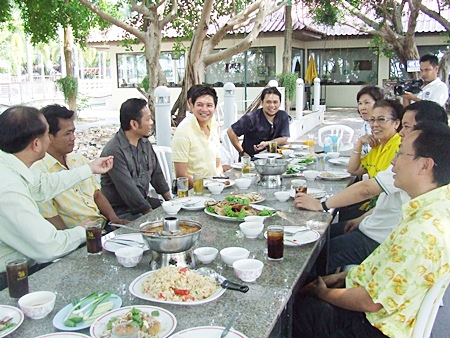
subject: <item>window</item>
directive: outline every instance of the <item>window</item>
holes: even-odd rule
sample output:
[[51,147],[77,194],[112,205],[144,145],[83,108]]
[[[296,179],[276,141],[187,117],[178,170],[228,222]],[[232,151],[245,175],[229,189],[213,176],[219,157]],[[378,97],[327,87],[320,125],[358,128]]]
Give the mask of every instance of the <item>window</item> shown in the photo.
[[305,73],[304,58],[304,49],[292,48],[292,66],[291,70],[293,73],[297,73],[299,78],[303,78]]
[[[409,79],[410,77],[406,71],[403,65],[400,61],[398,57],[390,58],[390,79]],[[440,45],[438,46],[418,46],[418,51],[420,56],[427,54],[435,55],[440,59],[450,47],[446,45]]]
[[314,58],[317,66],[317,71],[322,84],[350,84],[359,85],[371,83],[376,84],[378,80],[378,57],[373,51],[368,48],[348,48],[346,49],[331,49],[309,50],[308,61],[311,54]]
[[[128,53],[126,54],[117,54],[117,61],[118,87],[132,87],[139,86],[147,75],[146,61],[143,53]],[[179,86],[184,78],[185,66],[185,60],[184,55],[177,59],[174,59],[171,52],[161,52],[159,59],[160,64],[165,75],[169,86]]]
[[[265,86],[269,81],[275,77],[275,47],[262,47],[258,48],[251,48],[245,52],[237,54],[225,60],[214,63],[206,68],[205,81],[208,84],[220,87],[227,82],[231,82],[238,86],[244,86],[245,78],[248,86]],[[214,50],[215,54],[221,50]]]

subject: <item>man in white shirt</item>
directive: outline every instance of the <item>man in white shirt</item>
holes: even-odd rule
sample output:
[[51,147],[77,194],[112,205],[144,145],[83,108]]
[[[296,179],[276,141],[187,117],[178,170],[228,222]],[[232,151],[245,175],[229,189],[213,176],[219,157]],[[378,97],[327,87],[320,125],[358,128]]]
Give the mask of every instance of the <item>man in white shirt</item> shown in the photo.
[[422,91],[417,94],[417,96],[410,92],[406,92],[402,96],[403,100],[403,104],[405,107],[411,103],[411,101],[417,102],[423,100],[433,101],[444,107],[449,97],[449,93],[447,85],[443,82],[441,80],[438,76],[439,66],[438,59],[435,55],[426,54],[420,58],[420,75],[424,82],[422,87]]

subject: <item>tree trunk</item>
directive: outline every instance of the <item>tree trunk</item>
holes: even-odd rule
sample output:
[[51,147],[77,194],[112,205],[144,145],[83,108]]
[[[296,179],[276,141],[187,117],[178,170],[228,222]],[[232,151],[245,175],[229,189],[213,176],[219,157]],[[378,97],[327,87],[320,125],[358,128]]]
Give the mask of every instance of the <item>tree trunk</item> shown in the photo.
[[[291,65],[292,55],[292,37],[293,33],[292,24],[292,5],[285,5],[285,21],[284,44],[284,49],[282,59],[282,73],[285,74],[291,73],[292,69]],[[290,98],[286,94],[285,99],[285,105],[286,110],[289,114],[291,106]]]
[[[64,28],[64,54],[66,69],[66,76],[74,77],[74,73],[73,71],[74,65],[72,56],[73,46],[73,40],[72,27],[68,26]],[[76,101],[77,93],[71,93],[68,98],[68,103],[69,109],[74,111],[77,117]]]

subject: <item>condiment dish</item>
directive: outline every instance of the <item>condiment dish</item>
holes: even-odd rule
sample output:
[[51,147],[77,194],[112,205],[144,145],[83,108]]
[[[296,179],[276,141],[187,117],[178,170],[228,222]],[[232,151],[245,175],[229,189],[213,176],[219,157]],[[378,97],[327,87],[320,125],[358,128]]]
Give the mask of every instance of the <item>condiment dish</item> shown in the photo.
[[235,184],[239,187],[238,188],[242,190],[248,189],[252,182],[252,179],[248,178],[244,178],[240,177],[242,178],[238,178],[235,180]]
[[164,201],[162,204],[162,206],[165,212],[169,215],[175,215],[178,213],[182,206],[182,203],[177,202],[173,201]]
[[281,202],[286,202],[290,197],[290,192],[288,191],[278,191],[274,193],[275,197]]
[[18,300],[18,304],[20,308],[26,316],[32,319],[41,319],[45,317],[53,310],[55,303],[56,298],[56,294],[52,292],[48,291],[38,291],[27,294],[23,296]]
[[258,236],[262,231],[265,225],[261,222],[244,222],[239,225],[242,232],[244,233],[245,237],[250,238],[250,239],[257,238]]
[[248,258],[250,252],[246,249],[241,247],[228,247],[221,250],[220,253],[222,259],[227,265],[231,267],[234,262],[241,259],[245,259]]
[[244,219],[245,222],[253,222],[264,223],[264,221],[266,217],[264,216],[246,216]]
[[263,267],[264,265],[262,261],[254,259],[244,259],[233,262],[233,266],[236,276],[245,282],[254,282],[258,278],[259,278],[262,273]]
[[340,154],[339,152],[328,152],[327,155],[328,158],[331,159],[339,158]]
[[134,267],[141,261],[143,254],[143,249],[139,247],[125,247],[117,250],[115,252],[116,257],[118,261],[122,266],[127,267]]
[[208,190],[213,194],[220,194],[225,187],[225,185],[224,183],[216,182],[212,182],[207,185]]
[[290,155],[294,154],[294,150],[288,149],[284,149],[281,151],[284,158],[289,158],[290,156]]
[[247,174],[242,174],[242,178],[247,178],[251,179],[251,183],[256,183],[256,182],[258,178],[258,174],[256,173],[245,173]]
[[210,263],[217,257],[218,253],[218,249],[217,249],[213,247],[199,247],[194,250],[194,253],[197,258],[200,262],[204,264],[208,264]]
[[315,170],[305,170],[304,172],[303,170],[303,174],[305,178],[305,179],[310,181],[315,180],[318,175],[319,175],[319,171]]

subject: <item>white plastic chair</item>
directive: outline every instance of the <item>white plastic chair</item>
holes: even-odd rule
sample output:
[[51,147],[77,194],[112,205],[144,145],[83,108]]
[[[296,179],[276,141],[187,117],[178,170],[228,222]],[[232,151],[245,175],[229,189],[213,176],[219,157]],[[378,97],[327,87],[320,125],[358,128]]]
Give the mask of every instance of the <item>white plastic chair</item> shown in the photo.
[[[323,149],[325,136],[329,135],[338,136],[339,140],[339,151],[343,151],[350,150],[353,148],[352,140],[354,135],[354,131],[351,127],[344,125],[332,125],[323,127],[318,130],[318,143]],[[346,139],[346,142],[343,141]],[[347,138],[344,137],[347,136]]]
[[[173,172],[173,168],[171,164],[171,161],[168,160],[167,155],[172,153],[172,151],[171,147],[165,146],[161,146],[153,145],[153,148],[156,154],[159,163],[162,170],[167,183],[169,187],[170,188],[172,184],[172,180],[175,176]],[[154,189],[153,188],[150,184],[150,190]]]
[[427,292],[423,300],[418,313],[416,319],[414,326],[412,338],[429,338],[437,315],[438,310],[442,303],[442,299],[448,285],[450,281],[450,273],[436,282]]
[[223,165],[225,163],[230,165],[239,161],[239,154],[231,142],[231,141],[227,133],[227,130],[223,130],[221,133],[221,159],[222,157],[226,157],[229,159],[231,163],[226,163],[225,158],[221,160]]

